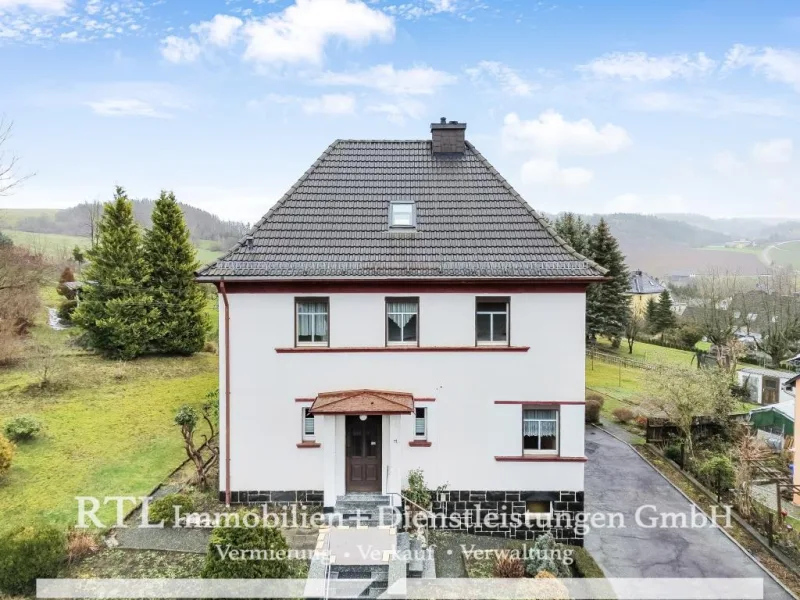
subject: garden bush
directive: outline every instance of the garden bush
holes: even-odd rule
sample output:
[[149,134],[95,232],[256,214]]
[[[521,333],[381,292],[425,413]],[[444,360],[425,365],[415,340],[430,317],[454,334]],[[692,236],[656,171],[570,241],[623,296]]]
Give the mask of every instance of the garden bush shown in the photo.
[[630,409],[623,407],[618,407],[612,411],[613,416],[618,422],[623,423],[627,423],[635,417],[634,412]]
[[8,472],[10,470],[15,450],[15,445],[0,433],[0,479],[2,479]]
[[670,444],[664,448],[664,455],[669,459],[675,462],[680,463],[681,457],[681,448],[680,444]]
[[542,583],[542,589],[536,594],[536,600],[544,599],[553,600],[569,600],[570,596],[566,586],[556,579],[556,575],[548,571],[542,571],[534,577],[538,580],[544,580]]
[[581,547],[570,548],[573,552],[572,557],[574,561],[572,567],[575,572],[579,577],[586,578],[604,578],[605,574],[585,548]]
[[521,559],[506,553],[502,553],[497,556],[493,566],[493,575],[497,578],[520,578],[525,576],[525,567]]
[[25,415],[21,415],[10,420],[5,424],[4,429],[5,436],[9,439],[15,442],[22,442],[31,440],[39,434],[42,428],[41,422],[37,419],[33,417]]
[[541,571],[546,571],[559,577],[570,577],[570,568],[564,561],[563,549],[559,547],[551,533],[547,532],[537,537],[532,545],[531,550],[527,553],[525,561],[525,570],[529,577],[536,577]]
[[52,578],[56,576],[60,566],[66,556],[66,541],[64,533],[60,530],[49,526],[38,528],[23,525],[0,536],[0,590],[8,594],[24,594],[32,592],[37,578]]
[[67,561],[70,563],[81,559],[98,551],[100,547],[98,539],[96,535],[84,529],[71,529],[67,535]]
[[585,423],[599,423],[601,410],[604,403],[604,398],[598,394],[590,394],[586,396],[585,417]]
[[157,523],[164,521],[165,525],[170,526],[175,524],[175,506],[179,507],[179,515],[182,517],[194,511],[194,502],[191,497],[186,494],[174,493],[162,497],[151,502],[148,508],[149,523]]
[[[288,545],[280,529],[264,525],[257,514],[240,511],[238,514],[240,518],[239,526],[218,527],[213,530],[209,541],[209,545],[201,577],[212,579],[232,579],[236,578],[251,579],[263,578],[272,579],[286,578],[290,571],[288,556]],[[259,553],[256,560],[233,560],[229,557],[223,557],[218,549],[227,547],[241,551]],[[245,527],[245,519],[248,525],[256,523],[256,527]]]
[[414,469],[408,472],[408,488],[403,493],[407,499],[423,508],[429,508],[431,504],[431,494],[425,481],[424,477],[424,473],[422,469]]
[[70,323],[72,319],[72,315],[78,305],[77,300],[64,300],[60,305],[58,311],[58,316],[61,321],[66,323]]
[[711,456],[698,465],[697,472],[702,482],[709,486],[715,491],[720,492],[734,487],[736,474],[734,465],[729,456],[721,454]]

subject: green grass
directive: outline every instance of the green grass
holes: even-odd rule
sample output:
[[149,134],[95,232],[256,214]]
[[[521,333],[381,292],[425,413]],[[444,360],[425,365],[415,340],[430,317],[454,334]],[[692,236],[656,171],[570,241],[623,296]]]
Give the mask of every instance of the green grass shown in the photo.
[[771,250],[769,254],[770,260],[779,265],[790,265],[797,269],[800,269],[800,242],[796,241],[779,245]]
[[[0,368],[0,422],[21,414],[33,415],[44,423],[44,430],[39,439],[19,445],[9,474],[0,484],[0,531],[25,523],[40,521],[63,526],[75,524],[77,511],[75,496],[140,496],[148,493],[185,459],[182,440],[173,421],[174,413],[183,404],[199,406],[207,393],[218,387],[216,356],[201,353],[192,357],[151,357],[124,363],[106,360],[67,345],[70,332],[52,330],[42,324],[46,317],[42,315],[32,333],[32,342],[49,345],[58,353],[53,388],[41,390],[38,386],[40,361],[33,356],[13,367]],[[116,508],[111,503],[99,511],[102,520],[112,522]]]
[[44,216],[53,217],[57,214],[60,209],[0,209],[0,227],[4,228],[7,227],[13,228],[17,226],[20,221],[25,218],[32,218]]
[[763,251],[763,247],[755,247],[751,246],[739,248],[734,247],[714,246],[703,247],[702,250],[720,251],[727,252],[733,252],[745,254],[759,255]]
[[678,365],[691,366],[696,354],[692,352],[636,341],[633,348],[633,354],[629,353],[627,342],[624,341],[618,349],[612,348],[610,340],[600,337],[597,342],[600,349],[606,352],[612,352],[622,357],[654,363],[672,365]]

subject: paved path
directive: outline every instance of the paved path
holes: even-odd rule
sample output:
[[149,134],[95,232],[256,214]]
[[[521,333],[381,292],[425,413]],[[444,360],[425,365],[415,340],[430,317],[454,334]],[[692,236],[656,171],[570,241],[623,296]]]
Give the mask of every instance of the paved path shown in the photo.
[[586,470],[586,510],[591,513],[623,513],[625,528],[607,528],[590,530],[586,538],[586,546],[608,577],[758,577],[764,580],[764,598],[786,599],[792,597],[771,578],[732,541],[717,528],[647,528],[636,525],[636,509],[643,505],[655,505],[656,509],[643,511],[645,525],[656,513],[685,513],[691,519],[691,504],[629,447],[597,428],[586,428],[586,453],[589,459]]

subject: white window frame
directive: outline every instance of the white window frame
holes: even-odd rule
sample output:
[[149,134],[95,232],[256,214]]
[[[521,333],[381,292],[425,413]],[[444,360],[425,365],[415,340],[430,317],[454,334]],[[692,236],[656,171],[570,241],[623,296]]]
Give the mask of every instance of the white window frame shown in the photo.
[[[476,345],[497,346],[506,346],[510,345],[510,298],[506,297],[477,297],[475,304],[475,335]],[[478,315],[495,315],[504,313],[497,311],[478,311],[478,304],[487,302],[499,304],[505,303],[506,336],[506,340],[478,340]],[[489,321],[490,325],[490,337],[494,339],[494,333],[493,329],[494,323],[494,318],[490,317]]]
[[[560,407],[554,406],[523,405],[521,418],[523,427],[521,443],[523,452],[523,455],[558,455],[560,448]],[[526,449],[524,446],[524,432],[525,410],[550,410],[555,411],[556,417],[554,420],[556,424],[556,432],[555,449]],[[552,419],[534,419],[539,422],[543,421],[552,422]],[[541,435],[540,438],[539,444],[541,445]]]
[[[310,415],[309,412],[311,408],[310,406],[301,407],[301,439],[304,441],[314,441],[316,438],[316,424],[314,415]],[[309,419],[311,420],[313,432],[308,434],[306,426]]]
[[[553,500],[526,500],[525,516],[533,517],[552,516],[553,512]],[[547,502],[549,507],[549,511],[545,512],[532,512],[528,511],[527,506],[527,502]]]
[[[306,346],[327,347],[330,343],[330,301],[328,297],[304,297],[300,298],[295,298],[295,346]],[[299,341],[300,319],[300,306],[303,304],[318,304],[323,302],[326,306],[326,313],[314,312],[304,312],[303,315],[311,315],[312,330],[315,331],[316,323],[316,316],[323,314],[326,316],[327,324],[327,339],[324,341]]]
[[[416,207],[414,201],[391,201],[389,205],[389,229],[412,229],[416,227]],[[396,206],[408,206],[411,208],[410,217],[410,223],[403,223],[401,224],[395,223],[395,219],[394,210]]]
[[[386,346],[418,346],[420,337],[420,303],[418,297],[410,297],[406,298],[400,297],[388,297],[385,299],[386,315]],[[414,314],[416,317],[416,340],[410,341],[402,341],[404,340],[394,341],[389,339],[389,326],[390,314]],[[389,309],[389,305],[393,303],[401,303],[403,302],[416,304],[416,313],[390,313]]]
[[[428,407],[415,407],[414,422],[414,438],[417,440],[427,440],[428,434]],[[421,434],[418,433],[417,428],[417,423],[418,419],[416,411],[422,410],[424,416],[422,417],[424,428],[424,432]]]

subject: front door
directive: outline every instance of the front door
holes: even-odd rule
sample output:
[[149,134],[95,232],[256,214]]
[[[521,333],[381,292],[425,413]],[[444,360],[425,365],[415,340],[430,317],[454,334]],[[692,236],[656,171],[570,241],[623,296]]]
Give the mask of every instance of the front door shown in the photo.
[[763,376],[762,399],[762,404],[766,405],[770,404],[774,404],[779,401],[780,385],[779,379],[771,377]]
[[378,416],[367,416],[364,421],[358,416],[346,416],[346,492],[381,492],[381,440],[382,418]]

